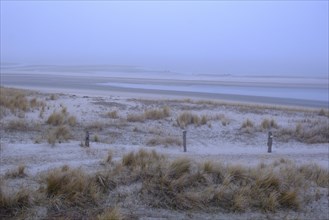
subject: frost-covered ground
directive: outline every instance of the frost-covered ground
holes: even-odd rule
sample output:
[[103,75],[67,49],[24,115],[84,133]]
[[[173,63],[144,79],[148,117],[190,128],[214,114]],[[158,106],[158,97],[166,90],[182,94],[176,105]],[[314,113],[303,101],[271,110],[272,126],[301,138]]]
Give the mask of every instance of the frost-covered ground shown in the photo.
[[[13,188],[23,185],[32,185],[37,187],[37,177],[51,169],[67,165],[71,167],[79,167],[88,172],[94,172],[102,168],[109,151],[113,153],[113,161],[120,161],[123,155],[140,149],[155,150],[171,159],[186,157],[198,161],[212,161],[228,164],[241,165],[245,167],[254,167],[262,163],[269,164],[279,160],[292,161],[299,165],[316,163],[324,169],[328,169],[328,140],[307,138],[305,133],[328,126],[328,116],[319,113],[320,109],[311,109],[232,103],[213,101],[187,99],[159,98],[137,99],[131,94],[128,98],[115,95],[101,96],[87,96],[78,93],[64,94],[58,93],[30,93],[29,99],[36,98],[46,104],[42,113],[40,107],[21,114],[13,114],[6,110],[2,115],[0,132],[1,140],[0,175],[4,178],[8,172],[14,170],[20,165],[24,165],[27,176],[21,179],[5,180]],[[283,210],[271,215],[264,213],[253,212],[239,213],[204,213],[200,212],[190,213],[177,211],[150,209],[139,204],[131,208],[130,212],[136,212],[141,219],[184,219],[188,218],[197,219],[261,219],[265,218],[310,219],[326,219],[328,210],[328,189],[317,202],[311,204],[303,210],[296,212]],[[67,140],[53,143],[48,143],[49,136],[53,127],[45,122],[54,111],[75,117],[76,123],[72,126],[67,125],[72,136]],[[184,113],[189,113],[199,117],[199,123],[193,123],[183,128],[176,121]],[[158,119],[144,117],[146,111],[151,110],[161,111],[163,107],[169,108],[169,115]],[[274,135],[272,153],[267,153],[267,137],[268,131],[272,131]],[[80,146],[84,139],[86,129],[90,132],[90,148]],[[187,152],[183,152],[182,139],[182,131],[187,130]],[[267,127],[262,124],[266,119],[275,123],[274,127]],[[19,121],[25,124],[22,128],[14,126],[10,123]],[[253,125],[242,128],[247,120],[251,121]],[[133,115],[139,119],[135,120],[128,119]],[[205,122],[200,122],[203,115]]]

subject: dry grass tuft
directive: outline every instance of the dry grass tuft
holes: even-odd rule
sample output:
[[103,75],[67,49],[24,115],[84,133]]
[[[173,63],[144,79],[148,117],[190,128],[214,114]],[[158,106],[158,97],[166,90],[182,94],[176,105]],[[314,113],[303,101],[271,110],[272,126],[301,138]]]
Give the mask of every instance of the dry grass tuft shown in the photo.
[[182,128],[187,128],[185,127],[191,124],[194,124],[196,126],[204,125],[207,124],[208,120],[207,116],[202,116],[201,118],[197,115],[190,112],[182,112],[178,117],[176,121],[177,121],[178,126],[180,126]]
[[147,110],[144,112],[144,115],[145,119],[152,120],[156,120],[163,119],[170,116],[170,111],[169,107],[165,106],[167,107],[162,107],[161,109],[157,109]]
[[115,119],[119,118],[117,111],[115,110],[116,111],[111,111],[106,113],[106,116],[110,118]]
[[19,116],[24,115],[24,113],[29,111],[29,110],[45,106],[45,104],[43,101],[39,101],[35,98],[28,99],[27,96],[32,94],[31,92],[23,90],[17,89],[8,88],[0,87],[0,118],[4,117],[7,113],[7,110],[11,112],[11,113]]
[[4,219],[10,218],[15,216],[19,214],[19,212],[28,207],[32,204],[31,197],[31,192],[25,188],[22,188],[18,191],[10,194],[8,190],[4,190],[4,187],[2,183],[0,183],[0,217]]
[[127,117],[127,121],[130,122],[144,122],[146,119],[144,115],[140,114],[128,114]]
[[127,117],[127,121],[130,122],[143,122],[146,120],[158,120],[163,119],[170,116],[170,111],[169,107],[163,107],[160,109],[153,109],[144,111],[144,113],[142,114],[128,114]]
[[58,98],[59,97],[55,94],[51,94],[50,96],[50,100],[57,100]]
[[109,149],[108,154],[105,160],[106,163],[111,163],[113,158],[113,152],[114,151],[110,150]]
[[[214,208],[222,208],[229,211],[236,212],[243,212],[251,209],[255,209],[274,212],[280,209],[297,209],[301,207],[303,195],[298,192],[305,190],[307,178],[298,174],[298,167],[288,162],[279,163],[282,169],[283,175],[273,170],[271,166],[261,168],[261,166],[253,168],[246,169],[240,166],[230,166],[216,165],[208,161],[196,167],[188,159],[179,159],[172,162],[166,162],[159,164],[159,171],[143,179],[142,197],[147,201],[153,201],[149,203],[152,207],[188,210],[206,210]],[[298,181],[301,185],[296,184]],[[317,184],[321,184],[320,180]]]
[[135,154],[132,152],[130,152],[130,153],[123,156],[122,160],[122,164],[125,166],[131,166],[136,163],[135,160]]
[[301,123],[301,122],[296,125],[295,129],[287,128],[278,129],[276,137],[277,136],[279,140],[283,141],[287,141],[290,139],[294,139],[303,143],[313,144],[318,143],[329,143],[329,121],[327,120],[324,120],[320,121],[308,121],[304,123]]
[[92,178],[83,172],[79,169],[71,169],[68,167],[64,167],[66,168],[52,170],[46,174],[43,180],[46,184],[45,188],[45,192],[48,198],[54,201],[61,201],[56,205],[73,206],[83,206],[87,204],[96,204],[100,197],[99,188],[93,178]]
[[97,215],[97,220],[123,220],[124,218],[124,216],[121,212],[119,208],[115,207],[116,208],[108,208],[104,210],[102,214]]
[[70,116],[68,112],[66,107],[62,106],[62,110],[60,112],[56,112],[54,111],[48,118],[46,122],[48,124],[54,126],[64,125],[66,124],[72,127],[76,125],[77,121],[75,116]]
[[300,205],[300,201],[298,199],[297,195],[298,195],[297,191],[293,190],[289,191],[282,192],[278,200],[280,204],[280,205],[286,208],[297,209],[299,209]]
[[181,158],[176,160],[171,163],[167,172],[167,174],[169,177],[176,178],[180,177],[184,174],[189,173],[191,166],[191,161],[185,158]]
[[274,119],[268,120],[270,119],[264,119],[261,123],[261,129],[263,130],[267,130],[273,128],[277,129],[278,127],[278,125]]
[[29,125],[28,125],[27,121],[26,121],[22,119],[15,119],[10,121],[9,121],[5,128],[8,131],[27,131],[29,129]]
[[16,113],[15,114],[20,111],[25,112],[27,112],[28,111],[30,107],[29,104],[30,104],[26,96],[26,92],[25,92],[22,90],[7,88],[0,87],[0,106],[9,109],[12,113]]
[[49,131],[49,133],[47,135],[47,140],[49,144],[54,145],[55,145],[56,142],[61,143],[64,141],[65,141],[69,140],[72,136],[69,129],[66,126],[62,125],[57,127],[56,127]]
[[127,154],[122,157],[122,165],[125,166],[136,169],[141,168],[139,169],[144,169],[148,167],[149,167],[150,164],[154,164],[157,165],[157,163],[161,163],[162,159],[163,161],[163,156],[159,155],[154,151],[149,152],[144,150],[139,150],[137,153],[131,152]]
[[201,115],[201,119],[200,124],[203,125],[207,124],[208,121],[207,116],[203,115],[202,117]]
[[43,105],[40,110],[39,114],[39,118],[43,119],[44,118],[45,106],[46,105]]
[[329,171],[322,168],[315,164],[310,164],[312,165],[304,165],[299,168],[299,172],[303,175],[305,179],[315,182],[318,186],[329,188]]
[[25,167],[26,169],[25,165],[19,165],[15,170],[7,172],[5,176],[8,178],[23,178],[27,176],[27,174],[25,172]]
[[182,143],[181,139],[172,137],[163,137],[157,136],[159,137],[153,138],[147,141],[147,145],[150,146],[164,145],[165,147],[172,146],[181,146],[182,144]]
[[324,116],[329,117],[329,110],[327,110],[321,109],[318,114],[320,116]]
[[203,163],[202,166],[202,171],[205,173],[212,173],[214,170],[214,166],[212,162],[211,161],[207,161]]
[[[55,210],[68,217],[71,210],[84,210],[87,217],[95,216],[99,219],[120,219],[124,218],[121,211],[116,208],[102,210],[98,208],[111,196],[120,196],[120,200],[133,199],[141,199],[143,203],[153,207],[172,210],[214,211],[243,212],[250,210],[254,211],[275,212],[283,209],[290,210],[297,210],[307,203],[321,199],[323,195],[318,193],[305,194],[315,187],[328,187],[329,171],[314,165],[300,167],[290,161],[282,159],[266,166],[247,167],[218,164],[208,161],[201,164],[185,158],[171,160],[153,151],[142,150],[124,155],[121,162],[117,163],[112,161],[112,154],[110,150],[107,160],[112,166],[105,166],[105,170],[92,174],[87,174],[80,169],[72,169],[66,166],[50,171],[42,177],[41,185],[38,191],[42,196],[35,198],[48,198],[43,201],[50,211]],[[0,190],[0,214],[16,211],[30,205],[30,193],[22,197],[21,202],[15,202],[21,199],[13,199],[4,194],[5,190]],[[121,194],[121,187],[130,187],[139,185],[133,193]],[[120,185],[119,192],[114,191]],[[78,215],[74,218],[81,218],[83,215]]]
[[67,123],[70,124],[68,125],[72,127],[76,125],[77,121],[75,116],[69,116],[67,119]]
[[244,121],[241,127],[242,128],[253,128],[254,127],[254,123],[249,119],[245,120],[247,121]]
[[250,133],[249,134],[253,132],[254,132],[255,128],[254,130],[254,124],[251,120],[247,119],[247,120],[243,122],[241,126],[241,130],[246,133]]
[[46,122],[46,123],[51,125],[56,126],[64,124],[65,115],[61,113],[55,112],[53,112],[48,118]]
[[93,122],[87,125],[86,128],[87,130],[92,131],[90,130],[98,131],[102,131],[104,129],[105,125],[104,123],[99,121],[94,121],[96,122]]
[[221,122],[223,126],[225,126],[229,124],[230,123],[230,119],[228,118],[223,114],[215,114],[217,115],[210,116],[209,119],[212,120],[217,120]]
[[99,142],[100,140],[99,141],[99,137],[96,133],[93,138],[94,143],[95,142]]

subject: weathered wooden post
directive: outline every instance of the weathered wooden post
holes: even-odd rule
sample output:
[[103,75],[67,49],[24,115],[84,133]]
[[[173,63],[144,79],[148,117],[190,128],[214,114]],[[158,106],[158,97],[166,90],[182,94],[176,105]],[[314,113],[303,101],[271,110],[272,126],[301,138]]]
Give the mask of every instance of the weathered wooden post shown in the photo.
[[185,129],[183,132],[183,142],[184,152],[187,152],[186,145],[186,135],[187,131]]
[[268,153],[271,153],[272,151],[272,145],[273,137],[272,132],[268,132],[268,140],[267,144],[268,148]]
[[89,147],[89,131],[86,131],[85,142],[85,146],[88,147]]

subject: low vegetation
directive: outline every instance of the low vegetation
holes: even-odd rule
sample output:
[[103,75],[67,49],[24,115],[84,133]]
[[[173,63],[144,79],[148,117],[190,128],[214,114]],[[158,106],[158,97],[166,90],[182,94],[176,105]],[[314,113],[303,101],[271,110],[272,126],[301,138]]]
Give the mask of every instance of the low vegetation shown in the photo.
[[12,114],[17,115],[22,114],[29,111],[30,110],[38,108],[39,108],[46,105],[43,101],[39,101],[35,98],[29,99],[28,96],[32,93],[24,90],[8,88],[0,87],[0,106],[2,110],[0,112],[0,117],[2,118],[6,113],[6,109],[10,111]]
[[55,127],[48,131],[47,138],[48,143],[54,146],[57,143],[61,143],[68,140],[72,137],[72,135],[68,127],[64,125],[60,125],[62,126]]
[[270,119],[263,119],[263,121],[261,123],[261,129],[263,130],[265,130],[274,129],[272,128],[277,129],[278,127],[278,126],[277,122],[273,119],[269,120]]
[[70,116],[68,113],[66,108],[64,106],[60,112],[53,112],[48,118],[46,122],[48,124],[54,126],[64,125],[67,124],[71,126],[75,126],[76,124],[76,120],[75,116]]
[[8,109],[13,113],[16,113],[17,111],[21,111],[25,112],[29,110],[29,101],[25,94],[22,90],[7,88],[0,87],[0,106],[1,106]]
[[100,197],[100,189],[95,179],[85,173],[81,170],[77,169],[71,169],[67,166],[64,166],[61,168],[53,170],[46,174],[43,180],[45,184],[45,188],[44,191],[49,199],[56,202],[56,205],[66,207],[78,206],[82,207],[90,203],[95,205]]
[[10,131],[27,131],[29,129],[29,125],[27,121],[23,119],[12,119],[14,120],[10,120],[5,127],[5,130]]
[[[95,215],[99,219],[126,219],[119,207],[106,206],[113,203],[112,199],[119,198],[123,201],[129,198],[134,200],[138,198],[142,203],[155,208],[186,211],[190,210],[195,211],[242,212],[249,211],[276,212],[280,210],[298,210],[303,208],[306,203],[314,201],[321,196],[309,189],[316,187],[329,188],[329,172],[316,165],[308,165],[298,166],[289,160],[283,159],[276,161],[271,164],[261,164],[255,167],[247,168],[237,165],[226,165],[209,161],[201,163],[185,158],[171,160],[153,151],[139,150],[141,151],[129,153],[123,156],[121,161],[112,162],[112,151],[105,161],[110,165],[95,173],[87,173],[80,169],[73,169],[67,166],[52,170],[41,176],[40,188],[35,193],[39,196],[34,196],[35,204],[46,206],[48,211],[46,218],[51,218],[55,213],[61,213],[62,218],[70,218],[72,212],[76,213],[74,218],[90,218]],[[17,212],[30,209],[31,204],[31,192],[24,189],[18,193],[6,194],[1,185],[0,198],[0,216],[6,218],[15,216]],[[122,188],[137,184],[141,185],[128,194],[122,194]]]
[[8,178],[23,178],[27,176],[27,174],[25,172],[25,167],[26,169],[25,165],[20,165],[17,167],[18,168],[11,171],[7,172],[5,176]]
[[166,106],[159,109],[153,109],[145,110],[144,113],[140,114],[141,113],[132,114],[128,114],[127,117],[127,121],[130,122],[143,122],[146,120],[160,120],[166,118],[170,116],[170,111],[169,107]]
[[176,120],[177,123],[179,127],[184,128],[185,128],[189,125],[192,124],[196,126],[204,125],[207,124],[208,120],[207,116],[204,115],[200,117],[199,115],[191,113],[192,112],[184,112],[180,114]]
[[95,142],[99,142],[99,137],[96,133],[93,137],[93,141]]
[[104,210],[101,214],[97,215],[97,220],[122,220],[124,219],[124,215],[120,212],[120,209],[116,207],[117,208],[108,208]]
[[102,131],[104,129],[105,125],[104,123],[99,121],[94,121],[96,122],[92,122],[87,125],[86,128],[88,131]]
[[246,119],[242,124],[240,128],[240,130],[244,133],[250,134],[254,132],[255,130],[255,126],[253,122],[249,119]]
[[[201,166],[187,159],[179,159],[168,163],[159,161],[156,165],[141,166],[143,173],[148,173],[147,178],[143,178],[142,196],[147,203],[152,206],[158,208],[166,208],[184,210],[205,210],[213,208],[218,208],[228,211],[241,212],[251,209],[256,209],[264,211],[275,211],[279,209],[298,209],[302,204],[302,186],[307,186],[307,183],[313,182],[321,186],[328,185],[328,181],[324,182],[317,180],[319,179],[323,180],[329,177],[328,172],[318,167],[315,169],[321,169],[314,176],[310,176],[308,172],[303,171],[303,169],[287,163],[279,163],[283,170],[288,166],[287,172],[279,173],[273,170],[273,165],[266,168],[256,168],[246,169],[239,166],[227,166],[215,164],[208,162]],[[133,166],[134,170],[138,170],[141,158],[138,154],[129,154],[129,163],[123,163],[127,166]],[[158,167],[158,172],[151,172],[154,167]],[[301,186],[296,186],[296,180],[300,181]],[[291,176],[292,169],[296,172],[295,176]],[[304,185],[300,180],[305,181]]]
[[254,127],[254,123],[249,119],[248,119],[244,121],[241,126],[242,130],[244,128],[253,128]]
[[115,119],[119,118],[118,114],[116,110],[112,111],[108,112],[107,111],[106,116],[110,118]]
[[0,218],[2,219],[6,219],[9,217],[13,217],[17,216],[26,209],[31,206],[32,202],[31,200],[32,196],[31,195],[31,191],[25,188],[21,188],[20,190],[14,192],[10,191],[5,187],[3,182],[0,182]]
[[144,115],[145,119],[152,120],[156,120],[163,119],[170,116],[170,111],[169,107],[165,106],[160,109],[153,109],[144,111]]
[[23,119],[13,119],[11,120],[10,120],[6,123],[5,123],[3,127],[5,131],[10,132],[17,132],[40,131],[41,129],[41,124],[33,122],[28,122],[27,120]]
[[153,138],[152,138],[148,140],[146,144],[149,146],[153,146],[162,145],[166,147],[171,146],[181,146],[182,144],[182,142],[180,138],[174,137],[164,137],[158,136]]
[[295,140],[304,143],[308,144],[323,143],[329,143],[329,123],[328,119],[321,120],[309,120],[311,119],[301,121],[296,123],[295,127],[291,126],[285,127],[280,127],[274,119],[268,120],[270,119],[264,119],[261,123],[257,128],[251,120],[247,119],[247,120],[243,122],[240,128],[241,132],[250,134],[254,132],[263,132],[268,130],[272,130],[276,140],[286,142],[290,140]]
[[67,121],[68,125],[72,127],[76,125],[77,124],[77,120],[75,116],[69,116],[67,119]]
[[320,116],[324,116],[329,117],[329,110],[327,109],[328,110],[322,109],[321,109],[318,114]]
[[221,122],[223,126],[229,125],[230,123],[230,119],[228,118],[223,114],[217,114],[212,116],[211,117],[210,115],[209,120],[217,120]]
[[[71,168],[67,166],[52,170],[35,179],[42,180],[33,184],[34,191],[23,188],[17,191],[7,190],[0,178],[0,219],[18,219],[26,217],[21,212],[35,213],[40,207],[46,209],[44,219],[125,219],[127,211],[127,204],[135,202],[155,208],[171,210],[214,212],[242,212],[249,211],[276,212],[282,210],[296,210],[303,209],[306,203],[319,199],[319,195],[315,193],[315,189],[323,190],[329,187],[329,172],[314,164],[298,166],[292,162],[282,159],[270,164],[262,164],[258,166],[245,168],[237,165],[227,165],[209,161],[200,163],[187,158],[171,159],[152,151],[141,150],[125,154],[120,161],[110,150],[101,162],[102,168],[97,172]],[[90,140],[95,142],[113,140],[119,135],[125,136],[116,143],[123,145],[133,143],[132,136],[138,136],[137,146],[144,141],[147,146],[182,146],[182,137],[168,137],[167,133],[174,133],[181,128],[205,125],[210,126],[216,120],[224,126],[231,122],[224,114],[204,115],[194,112],[182,112],[172,121],[170,107],[166,107],[146,110],[139,113],[127,115],[127,119],[119,117],[117,111],[106,112],[106,117],[117,120],[105,119],[112,122],[92,121],[83,128],[78,128],[76,118],[68,113],[67,108],[62,106],[60,110],[53,112],[49,117],[42,120],[45,132],[39,135],[51,145],[69,140],[78,133],[84,138],[84,130],[91,131]],[[329,143],[329,126],[326,116],[328,112],[324,110],[310,113],[322,120],[296,121],[293,117],[292,122],[296,127],[283,127],[285,123],[279,125],[275,120],[266,118],[261,121],[259,115],[256,122],[249,120],[237,122],[232,118],[233,126],[226,129],[213,124],[215,132],[232,132],[232,128],[237,131],[256,132],[273,131],[275,139],[284,141],[295,140],[306,143]],[[13,97],[13,104],[5,104],[1,98],[1,105],[7,105],[6,111],[23,112],[39,107],[37,98],[29,99],[25,95],[27,110],[24,106],[24,96],[17,98]],[[27,131],[38,127],[24,119],[5,120],[3,132],[13,135],[6,131]],[[18,179],[26,177],[26,168],[22,165],[4,174],[4,180],[16,184],[23,180],[31,181],[32,177]],[[217,105],[218,103],[202,101],[197,102],[187,101],[188,104]],[[127,122],[143,122],[147,120],[155,120],[143,126]],[[43,105],[40,112],[40,118],[47,114]],[[208,136],[200,135],[201,138],[212,137],[217,133],[212,133]],[[22,101],[23,105],[16,107],[16,100]],[[166,133],[167,123],[172,130]],[[206,127],[202,127],[201,131],[211,131]],[[89,155],[96,152],[91,148]],[[171,108],[180,109],[180,107],[171,106]],[[136,215],[128,218],[137,219]]]
[[52,100],[53,101],[58,99],[58,96],[55,94],[51,94],[50,96],[50,100]]
[[144,115],[142,114],[128,114],[127,117],[127,121],[130,122],[144,122],[146,119]]
[[282,128],[278,130],[275,136],[281,141],[297,140],[297,141],[309,144],[322,143],[329,143],[329,124],[327,120],[323,120],[325,121],[310,121],[297,123],[295,128]]

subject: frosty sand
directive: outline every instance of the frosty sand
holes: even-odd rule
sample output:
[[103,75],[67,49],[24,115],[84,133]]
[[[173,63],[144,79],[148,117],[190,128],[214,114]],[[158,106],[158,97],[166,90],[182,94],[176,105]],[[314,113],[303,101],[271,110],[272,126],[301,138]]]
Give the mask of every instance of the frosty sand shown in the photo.
[[[157,218],[164,217],[170,219],[215,219],[247,219],[251,216],[255,219],[267,218],[266,212],[273,209],[272,218],[280,219],[284,217],[307,219],[315,216],[320,219],[327,219],[328,192],[326,180],[328,159],[328,110],[232,103],[216,101],[185,99],[164,96],[156,98],[141,99],[130,93],[128,97],[105,91],[107,95],[102,96],[97,89],[92,96],[85,96],[93,90],[82,93],[78,90],[71,90],[72,94],[57,93],[50,93],[1,89],[2,104],[0,133],[1,137],[1,165],[0,174],[6,185],[16,192],[23,183],[36,195],[43,192],[34,192],[31,188],[38,189],[44,186],[38,179],[57,174],[56,168],[62,169],[63,175],[84,175],[77,168],[91,175],[103,171],[111,175],[118,169],[123,169],[107,183],[104,175],[96,177],[104,184],[118,184],[109,192],[111,205],[119,206],[122,214],[137,219]],[[252,172],[257,172],[258,176],[266,179],[272,171],[274,184],[279,184],[280,191],[271,192],[282,196],[292,193],[288,204],[278,197],[270,197],[262,196],[263,200],[257,199],[257,194],[266,193],[255,188],[249,202],[241,204],[236,200],[232,200],[232,206],[222,206],[220,201],[227,197],[215,197],[206,201],[214,210],[210,212],[203,208],[205,201],[201,194],[180,194],[178,190],[174,193],[184,198],[183,206],[177,206],[175,198],[158,200],[152,196],[160,193],[151,185],[147,185],[148,192],[142,187],[162,178],[156,177],[149,179],[132,179],[144,166],[139,167],[138,163],[143,163],[144,159],[136,164],[136,169],[131,166],[141,155],[161,167],[162,172],[168,172],[169,184],[189,184],[188,180],[201,172],[209,183],[201,181],[196,192],[203,192],[206,185],[210,197],[225,192],[237,196],[248,196],[240,191],[231,191],[215,181],[207,171],[218,168],[227,184],[241,184],[233,179],[247,175],[246,184],[252,184],[263,179],[258,179]],[[32,208],[22,214],[34,219],[52,218],[57,215],[52,202],[60,201],[69,206],[60,194],[52,199],[40,200],[45,212],[34,212]],[[177,162],[188,169],[182,178],[175,180],[170,167],[177,167]],[[273,152],[269,154],[266,147],[267,133],[270,129],[274,133]],[[187,153],[182,152],[182,129],[187,130]],[[90,132],[90,148],[83,147],[86,129]],[[61,213],[67,217],[74,208],[60,206]],[[84,207],[89,217],[96,215],[93,206]],[[158,158],[157,153],[163,155],[169,161],[161,163],[160,157],[155,162],[152,157]],[[265,212],[253,205],[255,201],[262,201]],[[294,191],[284,191],[287,183]],[[300,193],[301,189],[298,184],[306,188],[306,192]],[[308,181],[316,181],[309,183],[314,187],[308,189]],[[250,183],[247,178],[257,178]],[[147,169],[152,169],[153,165],[149,164]],[[272,200],[278,205],[270,205]],[[154,201],[159,205],[154,208]],[[236,176],[240,171],[242,176]],[[88,194],[82,194],[81,199]],[[191,200],[190,195],[196,196]],[[152,171],[152,175],[159,173]],[[304,208],[295,210],[299,206]],[[179,185],[170,185],[175,188]],[[214,208],[211,204],[217,204]]]

